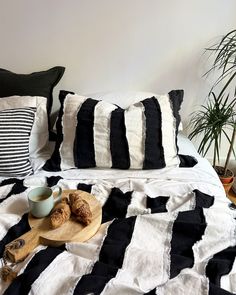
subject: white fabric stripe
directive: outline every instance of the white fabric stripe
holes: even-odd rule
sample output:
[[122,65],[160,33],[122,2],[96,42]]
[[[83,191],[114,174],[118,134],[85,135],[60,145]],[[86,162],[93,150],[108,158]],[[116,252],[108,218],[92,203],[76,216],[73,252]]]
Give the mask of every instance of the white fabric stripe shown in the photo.
[[[0,158],[0,166],[5,166],[6,164],[6,166],[18,164],[17,165],[21,164],[19,163],[24,163],[27,159],[28,161],[28,156],[27,154],[25,155],[18,155],[17,157],[14,155],[10,157],[6,158],[2,158],[2,155]],[[11,159],[14,159],[14,163],[11,162]]]
[[[4,239],[3,238],[7,233],[9,229],[15,225],[20,221],[22,217],[28,210],[27,191],[24,192],[19,194],[16,194],[9,197],[2,202],[0,204],[0,240]],[[4,195],[4,197],[10,192],[14,184],[10,184],[2,187],[0,187],[0,193]],[[21,263],[18,263],[16,268],[13,269],[16,271],[20,271],[19,275],[22,271],[22,267],[27,263],[27,261],[31,258],[27,257],[28,258]],[[8,286],[8,284],[4,283],[6,284],[0,284],[0,295]]]
[[107,185],[101,184],[98,183],[98,184],[92,186],[91,194],[94,195],[95,195],[96,199],[100,202],[101,206],[103,206],[109,197],[109,196],[111,192],[112,186],[108,184]]
[[222,288],[234,294],[236,293],[236,258],[235,258],[232,269],[231,270],[228,274],[221,277],[221,281],[220,282],[221,288]]
[[158,100],[160,107],[162,115],[162,145],[164,150],[164,154],[166,165],[167,166],[175,165],[179,165],[180,161],[177,155],[176,140],[175,142],[176,134],[175,135],[176,128],[176,124],[171,105],[169,98],[169,95],[162,95],[154,97]]
[[156,288],[156,294],[161,295],[171,294],[178,295],[188,294],[195,295],[209,295],[209,282],[208,278],[204,275],[200,275],[191,269],[185,268],[185,269],[181,271],[181,273],[172,279],[168,281],[164,284]]
[[8,150],[9,150],[8,155],[10,156],[11,154],[17,156],[19,153],[19,156],[21,156],[25,154],[25,155],[29,155],[28,148],[28,146],[26,145],[20,145],[23,147],[20,149],[18,149],[16,144],[14,147],[13,145],[9,145],[8,148],[1,146],[0,147],[1,158],[2,157],[4,158],[7,151]]
[[147,200],[147,196],[146,194],[142,192],[134,191],[133,194],[132,192],[131,201],[127,209],[127,212],[126,217],[128,217],[138,215],[149,214],[151,213],[151,209],[146,207]]
[[[14,147],[19,147],[19,144],[17,143],[12,143],[7,145],[9,148]],[[28,147],[28,144],[26,143],[22,143],[20,147]],[[2,144],[1,147],[1,149],[6,147]]]
[[68,94],[65,99],[64,102],[64,111],[62,119],[62,124],[63,134],[64,138],[59,150],[60,151],[61,161],[61,169],[64,170],[75,168],[73,152],[74,141],[75,139],[75,134],[77,123],[77,114],[79,111],[82,105],[85,101],[87,98],[83,96],[73,95]]
[[196,205],[196,201],[195,194],[194,192],[190,192],[186,194],[173,195],[171,196],[170,197],[166,205],[166,208],[168,212],[172,212],[177,210],[179,211],[183,211],[192,210],[194,209]]
[[106,237],[108,228],[111,223],[112,222],[108,222],[106,223],[101,225],[98,231],[95,236],[94,236],[89,240],[85,243],[68,243],[67,245],[67,249],[68,251],[74,253],[72,254],[78,255],[85,259],[88,259],[90,262],[86,270],[77,277],[77,281],[76,282],[71,288],[69,294],[73,294],[75,289],[81,278],[84,275],[91,273],[92,270],[95,263],[98,261],[101,248]]
[[[11,190],[14,184],[15,183],[7,185],[0,186],[0,200],[5,198],[7,195]],[[0,232],[1,234],[1,230]],[[0,238],[1,240],[1,236]]]
[[[56,257],[40,275],[32,285],[30,290],[29,295],[37,294],[38,295],[48,294],[53,295],[63,294],[64,295],[69,294],[70,287],[75,284],[78,279],[78,277],[86,273],[86,270],[91,262],[88,260],[64,251]],[[53,272],[53,278],[51,277]]]
[[19,125],[22,126],[27,126],[25,127],[31,126],[31,125],[33,121],[33,117],[30,121],[29,119],[28,121],[22,118],[17,120],[12,120],[11,118],[7,119],[4,119],[0,118],[1,119],[0,126],[15,126],[19,127]]
[[12,174],[12,170],[14,170],[14,174],[17,174],[17,176],[20,172],[24,173],[28,172],[26,171],[31,172],[31,167],[28,162],[24,164],[17,168],[14,166],[15,167],[10,166],[12,167],[1,167],[1,171],[0,172],[1,174],[8,173]]
[[[204,209],[204,214],[207,226],[205,230],[204,234],[201,239],[193,245],[194,260],[194,264],[193,268],[200,273],[204,271],[209,259],[213,257],[213,255],[231,246],[234,246],[236,242],[235,232],[236,228],[236,224],[235,221],[229,213],[221,208],[216,208],[220,205],[224,208],[224,204],[220,202],[219,203],[215,202],[209,209]],[[216,219],[217,221],[217,227],[216,224]]]
[[94,140],[95,158],[96,166],[99,167],[111,167],[112,165],[111,153],[110,148],[110,120],[112,111],[116,109],[118,107],[114,105],[103,101],[101,101],[96,104],[94,112],[94,129],[93,127],[94,135]]
[[17,115],[15,113],[13,118],[12,115],[14,114],[10,113],[8,114],[0,114],[0,119],[3,119],[7,121],[8,120],[14,121],[23,120],[27,122],[30,121],[32,121],[33,118],[29,118],[29,116],[22,113],[23,114]]
[[[27,143],[29,140],[29,136],[28,139],[18,139],[18,138],[13,141],[16,145],[17,143],[19,147],[19,143]],[[4,143],[7,144],[12,142],[11,140],[6,139],[2,138],[4,139],[0,140],[0,148],[2,144],[4,147]]]
[[172,236],[172,229],[173,223],[176,218],[177,214],[160,213],[156,214],[137,216],[137,217],[131,241],[126,250],[122,268],[117,273],[116,277],[110,280],[100,295],[112,295],[119,294],[120,286],[124,286],[128,289],[134,289],[142,294],[148,290],[153,289],[158,285],[160,285],[167,281],[169,277],[170,260],[169,255],[171,245],[170,244]]
[[135,104],[126,109],[124,114],[125,118],[126,136],[128,142],[130,158],[130,168],[133,169],[142,169],[144,160],[145,150],[145,128],[146,130],[145,123],[144,108],[143,103],[139,102]]

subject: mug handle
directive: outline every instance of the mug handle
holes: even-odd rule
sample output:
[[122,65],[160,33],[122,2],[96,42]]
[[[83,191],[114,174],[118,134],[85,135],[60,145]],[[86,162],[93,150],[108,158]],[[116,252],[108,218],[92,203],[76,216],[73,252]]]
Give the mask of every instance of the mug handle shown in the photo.
[[60,186],[56,185],[51,187],[53,193],[57,190],[58,190],[57,195],[54,199],[54,203],[61,201],[62,197],[62,190]]

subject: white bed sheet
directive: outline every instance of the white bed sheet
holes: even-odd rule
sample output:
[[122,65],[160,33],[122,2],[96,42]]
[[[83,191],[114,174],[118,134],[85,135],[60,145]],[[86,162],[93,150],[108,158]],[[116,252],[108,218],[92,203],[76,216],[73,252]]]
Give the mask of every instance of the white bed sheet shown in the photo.
[[[169,168],[149,170],[130,170],[108,169],[95,168],[83,169],[73,169],[65,171],[53,172],[48,172],[41,169],[47,159],[49,158],[53,148],[52,144],[48,150],[43,153],[41,157],[32,160],[32,164],[35,172],[34,175],[27,177],[25,181],[25,186],[32,186],[45,185],[46,177],[55,176],[60,176],[66,179],[91,180],[98,180],[107,181],[112,180],[113,183],[123,181],[128,179],[132,180],[137,179],[135,180],[155,181],[160,184],[158,191],[160,194],[169,192],[170,195],[178,195],[187,191],[195,189],[198,189],[208,194],[221,197],[222,199],[227,201],[223,187],[216,173],[209,162],[209,161],[203,158],[199,155],[191,141],[186,136],[180,132],[178,138],[179,153],[196,157],[199,163],[192,168],[167,167]],[[4,179],[0,177],[0,181]]]
[[181,132],[178,136],[179,153],[196,157],[199,163],[192,168],[167,167],[169,168],[150,170],[129,170],[107,169],[96,168],[84,169],[75,169],[58,172],[48,172],[41,169],[46,159],[49,158],[49,154],[45,154],[44,158],[40,158],[34,161],[34,168],[36,168],[35,175],[29,176],[25,181],[25,186],[37,186],[46,184],[46,177],[55,176],[60,176],[66,179],[90,180],[91,181],[98,180],[101,182],[111,182],[113,186],[117,182],[127,181],[127,179],[138,182],[146,181],[147,182],[156,182],[157,192],[160,195],[166,194],[173,195],[178,195],[185,194],[194,189],[198,189],[203,192],[212,195],[217,196],[225,202],[229,202],[225,195],[223,187],[216,173],[209,162],[199,155],[191,141],[184,135]]

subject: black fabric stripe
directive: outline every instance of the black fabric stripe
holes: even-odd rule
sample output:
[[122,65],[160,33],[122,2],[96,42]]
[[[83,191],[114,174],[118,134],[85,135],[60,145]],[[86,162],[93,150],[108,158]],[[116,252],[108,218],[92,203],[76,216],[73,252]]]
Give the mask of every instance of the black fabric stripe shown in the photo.
[[22,180],[20,180],[16,178],[6,178],[8,179],[4,179],[0,184],[0,187],[3,186],[15,183],[20,183],[18,182],[22,183]]
[[[17,168],[14,170],[24,169],[28,167],[28,161],[23,159],[20,159],[20,161],[17,160],[16,162],[17,164],[13,163],[14,159],[10,158],[9,161],[4,161],[6,162],[0,164],[1,168],[1,170],[8,170],[12,167],[13,167]],[[1,157],[0,160],[2,160]],[[5,158],[3,159],[5,160]]]
[[74,160],[76,168],[84,168],[95,167],[96,165],[95,159],[94,140],[93,136],[94,136],[93,128],[94,124],[94,109],[96,105],[99,101],[88,98],[81,106],[80,110],[78,111],[77,118],[76,136],[75,137],[73,153],[74,153]]
[[35,254],[35,255],[31,260],[22,274],[18,276],[17,277],[8,288],[5,292],[4,295],[26,295],[30,292],[31,286],[34,282],[39,276],[49,265],[55,258],[65,250],[65,245],[61,245],[63,246],[57,248],[53,247],[47,247],[46,249],[42,250]]
[[9,152],[7,151],[11,152],[15,152],[16,154],[16,151],[19,155],[23,154],[27,154],[27,152],[25,152],[25,147],[22,147],[22,144],[20,149],[18,146],[13,147],[12,145],[9,147],[1,147],[1,152]]
[[11,133],[16,134],[14,133],[22,134],[22,131],[13,130],[15,131],[8,130],[10,131],[1,130],[0,133],[1,134],[13,134]]
[[181,119],[179,112],[181,107],[181,105],[183,101],[184,91],[182,90],[173,90],[168,93],[172,109],[173,114],[175,118],[176,123],[175,140],[177,150],[177,154],[179,150],[177,142],[177,138],[179,126]]
[[156,295],[156,288],[152,290],[147,293],[143,294],[146,295]]
[[1,182],[0,186],[8,185],[14,183],[14,184],[11,190],[5,197],[0,199],[0,203],[1,203],[8,198],[13,195],[19,194],[23,192],[28,188],[23,185],[24,180],[14,179],[16,178],[10,178],[12,179],[8,179]]
[[145,154],[143,166],[143,169],[158,169],[162,168],[166,166],[164,156],[164,150],[162,144],[162,117],[159,103],[153,96],[152,98],[148,98],[142,101],[142,103],[145,109],[144,113],[146,118],[146,127],[145,150]]
[[147,208],[149,208],[151,209],[151,213],[156,213],[167,212],[167,210],[166,205],[169,199],[169,197],[161,196],[154,198],[150,198],[152,197],[147,196]]
[[200,240],[204,233],[206,228],[206,223],[204,214],[203,209],[198,207],[194,210],[179,213],[178,216],[173,225],[172,234],[171,247],[170,256],[171,260],[170,269],[170,279],[171,279],[178,275],[182,269],[192,267],[194,263],[194,257],[192,248],[195,243]]
[[92,185],[92,184],[79,183],[77,186],[77,189],[80,190],[85,191],[89,193],[91,193]]
[[196,207],[210,208],[214,203],[214,197],[207,194],[203,193],[200,191],[196,189],[192,191],[195,193],[196,204]]
[[57,183],[63,178],[60,176],[52,176],[50,177],[46,177],[47,181],[47,185],[50,187],[55,186],[53,185],[57,185]]
[[21,107],[23,108],[11,109],[1,110],[1,113],[5,114],[10,113],[15,114],[20,113],[18,114],[25,113],[27,116],[30,112],[33,116],[33,112],[37,109],[34,107]]
[[60,146],[63,140],[62,119],[64,112],[64,102],[66,95],[71,94],[75,94],[72,92],[64,91],[60,91],[59,98],[61,105],[58,115],[57,124],[56,122],[57,135],[57,139],[55,144],[55,148],[53,153],[50,159],[48,159],[43,167],[44,170],[49,171],[59,171],[61,170],[60,167],[61,162],[60,151],[59,152]]
[[208,295],[235,295],[235,293],[232,293],[225,290],[219,287],[214,285],[215,284],[209,283],[209,291]]
[[13,127],[17,127],[19,130],[19,124],[22,127],[28,128],[26,129],[29,130],[31,129],[31,126],[34,120],[33,121],[33,118],[31,122],[27,122],[27,124],[24,120],[23,122],[24,122],[23,124],[21,120],[15,121],[10,121],[2,120],[0,123],[0,127],[3,128],[5,126],[12,129]]
[[192,156],[179,154],[178,157],[179,155],[180,162],[179,167],[185,168],[186,167],[194,167],[198,162],[196,158]]
[[128,207],[131,201],[132,195],[132,191],[131,191],[124,193],[118,188],[113,188],[107,200],[102,209],[102,223],[109,221],[115,218],[123,218],[126,216]]
[[137,217],[131,217],[124,219],[117,219],[112,222],[108,229],[106,237],[101,248],[98,261],[95,264],[91,273],[86,275],[82,276],[76,287],[74,291],[74,295],[96,294],[100,294],[106,285],[111,279],[115,277],[120,267],[122,267],[125,253],[127,247],[130,243],[133,234],[136,218]]
[[[1,129],[4,130],[4,129],[9,130],[19,130],[19,126],[13,126],[15,127],[11,126],[11,127],[8,126],[4,127],[6,126],[1,126]],[[28,133],[30,132],[31,128],[32,127],[20,127],[21,132]]]
[[208,262],[206,269],[206,276],[208,277],[210,282],[215,285],[220,287],[220,280],[223,275],[227,275],[231,270],[233,266],[234,260],[236,256],[236,246],[232,246],[234,247],[229,247],[215,254]]
[[117,109],[116,109],[111,112],[110,127],[110,146],[112,162],[112,168],[127,169],[129,169],[130,165],[130,160],[128,142],[126,136],[126,131],[124,115],[124,110],[118,107]]
[[30,227],[28,223],[28,213],[24,214],[19,222],[10,228],[4,237],[0,242],[0,259],[3,255],[3,253],[6,245],[17,238],[25,233],[30,230]]
[[[19,154],[18,156],[14,157],[14,163],[10,163],[9,162],[11,161],[11,157],[7,158],[4,158],[0,157],[1,161],[2,161],[0,165],[1,167],[2,165],[4,169],[5,166],[10,166],[15,167],[19,166],[22,167],[22,162],[23,163],[25,163],[27,159],[27,156],[23,155],[20,156]],[[21,164],[19,164],[15,165],[15,163],[21,163]],[[8,161],[5,161],[6,160]]]

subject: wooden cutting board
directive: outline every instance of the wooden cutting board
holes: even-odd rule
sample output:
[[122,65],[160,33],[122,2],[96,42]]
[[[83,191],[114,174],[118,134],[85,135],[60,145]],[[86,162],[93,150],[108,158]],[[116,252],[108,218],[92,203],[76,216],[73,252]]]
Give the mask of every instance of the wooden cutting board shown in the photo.
[[[83,199],[87,201],[90,207],[92,214],[92,222],[86,226],[79,223],[72,217],[60,227],[56,229],[50,229],[50,217],[40,218],[35,218],[29,213],[28,219],[31,230],[26,233],[13,241],[23,240],[23,246],[18,249],[7,249],[7,255],[9,259],[13,262],[17,262],[22,260],[35,248],[40,244],[57,247],[67,242],[73,242],[71,241],[82,242],[86,241],[89,239],[97,232],[101,224],[102,216],[102,209],[100,204],[98,200],[92,195],[86,192],[79,190],[63,190],[62,197],[68,197],[69,193],[78,192]],[[8,248],[9,243],[5,248]]]

